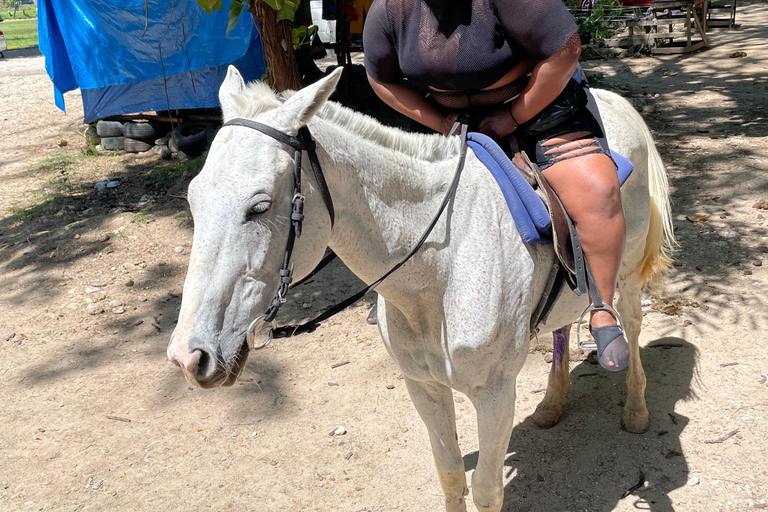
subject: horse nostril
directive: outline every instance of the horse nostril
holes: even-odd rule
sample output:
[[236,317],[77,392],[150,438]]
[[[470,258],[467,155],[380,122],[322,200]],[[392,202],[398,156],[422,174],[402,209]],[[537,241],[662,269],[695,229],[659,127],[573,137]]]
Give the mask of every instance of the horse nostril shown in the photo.
[[200,354],[197,371],[197,377],[199,380],[203,380],[208,377],[215,372],[215,359],[211,357],[210,353],[206,351],[201,349],[196,349]]

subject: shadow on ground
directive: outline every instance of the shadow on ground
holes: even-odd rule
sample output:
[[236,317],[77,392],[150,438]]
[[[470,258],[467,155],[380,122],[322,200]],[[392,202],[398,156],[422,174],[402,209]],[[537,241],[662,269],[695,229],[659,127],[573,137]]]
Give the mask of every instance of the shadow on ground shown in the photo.
[[[45,160],[24,173],[41,185],[31,192],[33,200],[0,219],[0,263],[4,303],[15,309],[32,307],[35,325],[41,326],[18,343],[56,343],[57,347],[27,369],[20,384],[32,388],[62,379],[98,376],[108,364],[131,362],[168,370],[147,378],[128,373],[125,378],[141,388],[144,378],[160,379],[156,397],[173,396],[178,400],[199,390],[190,391],[179,370],[167,362],[165,351],[181,305],[182,285],[188,257],[167,258],[174,244],[163,239],[176,237],[167,229],[191,232],[192,223],[185,194],[189,182],[204,164],[202,160],[184,163],[168,163],[151,158],[130,160],[113,176],[122,179],[118,188],[95,191],[89,167],[106,168],[114,161],[109,154],[94,158],[66,155]],[[280,323],[293,323],[306,319],[365,286],[338,260],[290,294],[290,300],[280,312]],[[249,404],[239,414],[243,419],[281,414],[285,400],[280,363],[261,353],[258,362],[249,363],[240,380],[229,393]],[[90,317],[84,312],[86,298],[98,298],[107,313]],[[108,302],[114,298],[123,301],[125,314],[111,314]],[[126,236],[117,235],[114,231],[117,225],[129,225]],[[6,327],[20,333],[26,331],[9,320]],[[135,279],[132,287],[123,286],[127,274]],[[103,232],[112,234],[108,241],[96,240]],[[75,173],[72,165],[82,166]],[[46,187],[54,192],[45,195]],[[165,224],[156,229],[156,222]]]
[[[5,59],[23,58],[36,57],[42,55],[37,45],[29,47],[14,49],[7,50],[3,52],[4,58]],[[2,60],[0,58],[0,63]]]
[[[667,167],[672,191],[671,200],[676,232],[680,246],[675,256],[675,281],[683,284],[680,288],[704,306],[703,310],[694,309],[685,313],[694,320],[693,330],[712,322],[736,322],[744,315],[758,315],[761,321],[768,319],[766,312],[755,307],[757,302],[732,293],[733,283],[751,272],[752,262],[765,257],[759,239],[768,235],[765,223],[766,211],[749,208],[756,200],[751,198],[745,207],[745,196],[761,197],[768,188],[764,139],[768,129],[768,114],[763,99],[768,93],[768,76],[755,71],[755,58],[732,59],[723,54],[713,55],[720,41],[726,41],[736,49],[760,48],[768,37],[768,28],[763,24],[749,24],[741,18],[742,28],[736,31],[712,33],[713,49],[705,53],[712,56],[703,66],[701,53],[673,57],[586,62],[585,69],[596,65],[612,68],[616,74],[598,80],[596,87],[611,89],[626,97],[653,106],[655,110],[642,114],[654,135],[658,149]],[[701,315],[710,306],[716,306],[715,311]],[[686,219],[702,217],[707,220],[692,222]],[[679,98],[689,96],[693,101],[680,102]]]
[[[582,510],[610,512],[626,494],[632,496],[635,508],[660,512],[673,512],[671,492],[687,483],[688,468],[679,437],[690,420],[674,411],[677,402],[695,398],[694,388],[697,384],[697,348],[680,338],[661,338],[640,350],[648,381],[646,397],[651,420],[649,431],[641,436],[620,430],[619,425],[625,391],[625,373],[608,373],[584,361],[574,368],[571,375],[571,387],[564,403],[564,414],[557,426],[547,430],[537,428],[530,417],[514,428],[510,441],[504,471],[507,478],[512,477],[505,489],[505,511],[520,510]],[[466,470],[476,467],[478,452],[464,456]],[[631,489],[640,482],[641,488]]]

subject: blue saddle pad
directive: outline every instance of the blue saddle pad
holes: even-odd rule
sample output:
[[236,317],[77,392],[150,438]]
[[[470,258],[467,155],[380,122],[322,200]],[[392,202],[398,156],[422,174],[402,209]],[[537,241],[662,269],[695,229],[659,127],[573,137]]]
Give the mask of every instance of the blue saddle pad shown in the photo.
[[[485,165],[497,181],[523,240],[530,244],[544,244],[552,242],[551,226],[549,214],[544,203],[495,141],[488,136],[474,132],[470,132],[467,137],[467,143],[481,162]],[[616,153],[611,154],[617,165],[620,184],[624,183],[633,170],[633,165],[628,159]]]

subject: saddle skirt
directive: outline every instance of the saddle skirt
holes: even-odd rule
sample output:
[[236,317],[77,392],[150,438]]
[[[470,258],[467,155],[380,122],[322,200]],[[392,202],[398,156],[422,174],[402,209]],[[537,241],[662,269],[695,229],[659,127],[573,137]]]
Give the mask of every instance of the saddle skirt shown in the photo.
[[[549,244],[553,242],[552,226],[549,212],[543,200],[518,170],[497,143],[488,136],[474,132],[467,134],[467,144],[495,178],[500,188],[522,238],[528,244]],[[617,172],[621,186],[633,171],[633,165],[628,159],[617,153],[612,152],[612,156],[618,167]]]

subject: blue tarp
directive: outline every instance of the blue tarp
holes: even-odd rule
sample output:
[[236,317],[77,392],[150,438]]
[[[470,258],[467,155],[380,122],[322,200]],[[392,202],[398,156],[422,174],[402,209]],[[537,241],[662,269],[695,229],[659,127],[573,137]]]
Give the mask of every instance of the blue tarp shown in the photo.
[[[53,82],[57,107],[64,109],[63,93],[80,87],[83,96],[86,121],[117,114],[168,109],[163,82],[164,65],[171,109],[211,107],[218,106],[217,92],[228,64],[235,63],[247,81],[262,77],[265,68],[260,41],[251,16],[244,14],[234,29],[225,37],[230,0],[224,0],[222,9],[208,16],[194,0],[176,0],[174,9],[171,0],[98,0],[38,0],[39,47],[46,58],[46,69]],[[165,33],[162,48],[162,65],[158,46]]]

